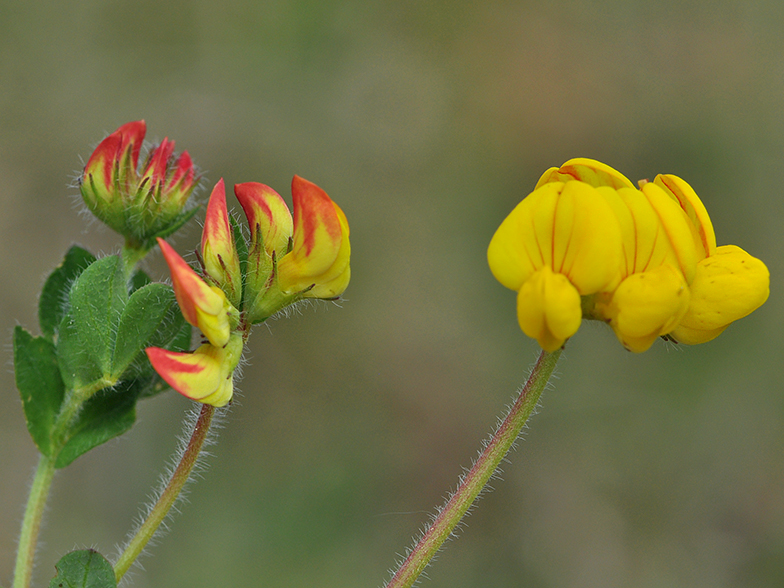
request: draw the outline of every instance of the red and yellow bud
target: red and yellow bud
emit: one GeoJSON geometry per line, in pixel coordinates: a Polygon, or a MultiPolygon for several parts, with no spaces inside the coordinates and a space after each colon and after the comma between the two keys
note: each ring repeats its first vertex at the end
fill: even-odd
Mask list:
{"type": "Polygon", "coordinates": [[[170,270],[175,295],[183,315],[187,322],[200,329],[207,339],[216,347],[221,347],[228,342],[233,325],[237,318],[238,312],[230,303],[222,290],[216,286],[209,286],[187,263],[177,252],[162,239],[158,239],[159,245],[170,270]]]}
{"type": "Polygon", "coordinates": [[[343,212],[320,187],[296,175],[291,183],[294,209],[292,250],[278,261],[278,278],[281,290],[285,293],[296,294],[311,298],[333,298],[339,296],[347,287],[350,277],[350,247],[348,222],[343,212]]]}
{"type": "Polygon", "coordinates": [[[268,259],[272,259],[273,253],[279,260],[288,250],[289,242],[293,232],[293,222],[291,214],[286,204],[280,195],[270,187],[255,181],[235,185],[234,192],[247,217],[251,235],[251,247],[255,250],[264,251],[268,259]]]}
{"type": "Polygon", "coordinates": [[[85,203],[96,216],[115,230],[126,237],[126,241],[135,248],[147,250],[155,245],[154,237],[167,235],[180,226],[190,215],[182,210],[198,182],[190,156],[184,151],[175,161],[174,152],[174,142],[166,139],[150,152],[142,173],[138,173],[139,157],[146,130],[144,120],[125,124],[101,142],[91,156],[80,179],[80,187],[85,203]]]}
{"type": "Polygon", "coordinates": [[[242,278],[239,258],[236,248],[227,209],[224,183],[222,178],[214,188],[207,207],[201,242],[201,254],[205,272],[226,294],[233,306],[239,307],[242,297],[242,278]]]}
{"type": "Polygon", "coordinates": [[[233,397],[233,373],[241,357],[243,346],[242,337],[235,333],[223,347],[205,343],[191,353],[181,353],[153,347],[146,349],[147,356],[156,372],[174,389],[185,396],[199,402],[219,407],[226,405],[233,397]]]}
{"type": "Polygon", "coordinates": [[[114,204],[121,203],[124,194],[134,192],[135,175],[141,148],[146,131],[146,124],[143,120],[124,124],[102,141],[93,152],[86,165],[80,181],[81,189],[85,202],[92,211],[103,220],[102,215],[114,210],[114,204]]]}

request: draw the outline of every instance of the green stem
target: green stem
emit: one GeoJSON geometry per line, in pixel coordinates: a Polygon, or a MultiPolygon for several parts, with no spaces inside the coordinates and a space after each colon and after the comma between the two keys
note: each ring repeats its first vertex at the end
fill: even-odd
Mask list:
{"type": "Polygon", "coordinates": [[[490,479],[503,459],[514,443],[534,409],[557,363],[561,350],[552,353],[542,352],[535,365],[528,380],[506,416],[468,473],[462,478],[456,491],[451,496],[440,512],[391,579],[386,588],[410,588],[452,532],[490,479]]]}
{"type": "Polygon", "coordinates": [[[46,504],[53,480],[57,458],[66,441],[66,433],[76,416],[84,401],[96,391],[114,383],[102,383],[78,390],[69,390],[52,428],[52,448],[50,456],[40,455],[39,462],[30,491],[21,530],[18,548],[13,588],[28,588],[30,584],[37,541],[46,504]]]}
{"type": "Polygon", "coordinates": [[[136,265],[146,256],[149,250],[131,243],[126,240],[121,252],[121,257],[126,277],[130,278],[136,265]]]}
{"type": "Polygon", "coordinates": [[[55,472],[54,461],[41,454],[38,465],[33,481],[25,511],[19,541],[14,577],[13,588],[28,588],[30,584],[36,547],[46,502],[55,472]]]}
{"type": "Polygon", "coordinates": [[[216,407],[204,404],[194,427],[189,441],[174,472],[144,521],[130,541],[114,566],[116,580],[119,582],[156,532],[180,494],[184,486],[188,480],[197,461],[200,452],[207,438],[216,407]]]}

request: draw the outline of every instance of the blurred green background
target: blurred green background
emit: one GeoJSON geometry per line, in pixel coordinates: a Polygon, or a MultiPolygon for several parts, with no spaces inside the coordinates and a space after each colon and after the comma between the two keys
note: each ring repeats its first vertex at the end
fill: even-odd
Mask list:
{"type": "MultiPolygon", "coordinates": [[[[660,343],[641,356],[625,352],[604,325],[586,324],[569,343],[557,379],[502,476],[428,572],[424,587],[771,587],[784,585],[784,408],[781,324],[784,115],[784,3],[770,1],[465,1],[138,1],[0,2],[0,313],[7,357],[0,378],[0,583],[9,583],[22,507],[36,459],[13,382],[9,336],[17,323],[37,332],[36,303],[43,280],[74,241],[102,254],[118,251],[119,239],[84,216],[73,181],[97,142],[124,122],[144,118],[152,140],[167,136],[189,151],[208,177],[201,196],[218,180],[267,182],[287,198],[294,173],[320,184],[346,212],[352,229],[352,282],[340,307],[324,302],[258,329],[252,338],[237,401],[226,418],[207,470],[165,536],[132,577],[135,587],[376,587],[471,460],[536,357],[537,347],[515,324],[515,294],[496,283],[485,264],[485,249],[495,228],[547,168],[576,156],[599,158],[635,180],[661,173],[679,174],[692,184],[712,214],[719,244],[738,244],[767,263],[772,273],[771,300],[710,344],[682,349],[660,343]]],[[[92,546],[113,555],[172,451],[190,401],[171,393],[142,403],[134,430],[81,458],[57,476],[39,553],[37,586],[47,585],[57,559],[72,548],[92,546]]],[[[181,253],[195,248],[200,228],[195,222],[174,241],[181,253]]],[[[147,265],[154,277],[168,277],[158,254],[147,265]]]]}

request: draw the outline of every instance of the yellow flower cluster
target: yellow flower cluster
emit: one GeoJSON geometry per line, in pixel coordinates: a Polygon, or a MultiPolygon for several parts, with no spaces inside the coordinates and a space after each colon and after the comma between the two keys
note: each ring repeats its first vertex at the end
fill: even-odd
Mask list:
{"type": "Polygon", "coordinates": [[[705,208],[691,186],[674,175],[657,175],[653,182],[641,181],[638,187],[613,168],[591,159],[573,159],[544,173],[534,189],[501,224],[489,244],[488,261],[494,276],[505,286],[518,292],[517,313],[521,329],[547,351],[555,351],[576,333],[583,318],[607,321],[624,347],[637,353],[647,350],[659,336],[683,343],[696,344],[716,338],[730,323],[751,313],[765,302],[769,294],[769,274],[765,264],[734,245],[717,247],[712,223],[705,208]]]}

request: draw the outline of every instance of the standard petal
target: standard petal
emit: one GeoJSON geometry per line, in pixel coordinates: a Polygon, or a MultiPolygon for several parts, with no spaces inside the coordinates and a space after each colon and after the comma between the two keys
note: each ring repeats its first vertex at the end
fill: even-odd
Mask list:
{"type": "Polygon", "coordinates": [[[703,253],[702,257],[712,256],[716,250],[716,238],[711,219],[704,205],[691,186],[679,177],[668,174],[659,174],[654,180],[654,184],[658,185],[674,199],[678,202],[694,226],[699,239],[699,243],[703,253]]]}
{"type": "MultiPolygon", "coordinates": [[[[350,255],[349,226],[344,213],[321,188],[295,175],[292,185],[292,190],[294,205],[294,233],[292,250],[279,261],[278,268],[278,279],[282,291],[286,293],[295,293],[330,282],[343,275],[349,265],[350,255]]],[[[318,297],[312,291],[305,294],[311,297],[318,297]]]]}
{"type": "Polygon", "coordinates": [[[697,249],[695,237],[695,229],[688,217],[675,200],[668,195],[660,186],[649,182],[642,185],[642,191],[659,217],[660,221],[676,255],[682,272],[689,285],[694,279],[697,263],[701,257],[697,249]]]}
{"type": "Polygon", "coordinates": [[[540,178],[535,189],[547,183],[556,182],[565,182],[576,180],[586,183],[594,187],[606,186],[616,189],[624,187],[634,188],[634,184],[622,174],[613,168],[598,161],[586,158],[576,158],[568,161],[559,168],[549,168],[540,178]]]}

